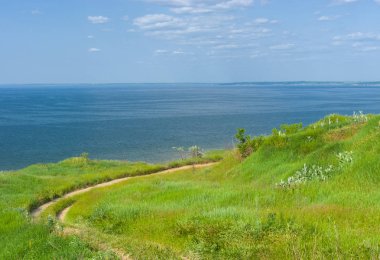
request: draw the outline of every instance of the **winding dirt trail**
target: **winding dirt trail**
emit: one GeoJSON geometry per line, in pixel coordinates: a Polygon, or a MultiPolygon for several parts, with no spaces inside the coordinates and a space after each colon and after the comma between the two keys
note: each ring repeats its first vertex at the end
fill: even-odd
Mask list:
{"type": "MultiPolygon", "coordinates": [[[[61,200],[73,197],[80,194],[86,193],[94,189],[111,186],[128,180],[148,176],[165,174],[179,171],[191,169],[197,169],[209,167],[214,165],[218,163],[207,163],[203,164],[189,165],[170,169],[150,174],[134,176],[121,178],[91,186],[73,191],[68,193],[61,197],[55,199],[40,206],[31,212],[31,216],[36,219],[49,207],[61,200]]],[[[65,217],[70,207],[63,210],[59,215],[62,222],[64,222],[65,217]]]]}
{"type": "Polygon", "coordinates": [[[63,210],[57,215],[57,219],[61,222],[63,223],[67,215],[67,214],[71,208],[72,206],[72,205],[68,207],[63,210]]]}
{"type": "MultiPolygon", "coordinates": [[[[85,193],[98,188],[106,187],[121,183],[126,181],[130,179],[140,178],[153,175],[160,175],[185,170],[194,169],[198,169],[210,167],[219,163],[207,163],[203,164],[189,165],[157,172],[151,174],[143,175],[128,177],[121,178],[106,182],[95,185],[89,187],[76,190],[66,194],[63,196],[46,203],[38,207],[38,208],[31,212],[32,219],[38,219],[45,210],[49,207],[53,205],[61,200],[73,197],[77,195],[85,193]]],[[[120,249],[116,248],[111,248],[107,243],[99,242],[96,244],[96,248],[103,250],[110,250],[117,255],[120,259],[125,260],[133,260],[127,253],[120,249]]],[[[83,235],[83,231],[81,229],[73,227],[65,227],[62,235],[76,235],[80,237],[83,235]]],[[[73,205],[71,205],[64,209],[57,215],[57,219],[62,223],[64,223],[67,215],[73,205]]],[[[182,259],[187,259],[186,257],[182,259]]]]}

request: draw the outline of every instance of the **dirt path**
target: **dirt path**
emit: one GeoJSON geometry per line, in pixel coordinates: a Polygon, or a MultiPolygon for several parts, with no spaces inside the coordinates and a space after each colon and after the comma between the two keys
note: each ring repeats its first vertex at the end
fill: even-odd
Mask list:
{"type": "MultiPolygon", "coordinates": [[[[39,217],[42,213],[44,211],[49,207],[61,200],[73,197],[77,195],[85,193],[97,188],[106,187],[114,185],[125,181],[134,178],[140,178],[149,175],[140,175],[138,176],[126,177],[102,183],[92,186],[85,188],[79,189],[66,194],[63,196],[46,203],[40,206],[31,212],[31,216],[35,219],[39,217]]],[[[209,167],[216,164],[217,163],[207,163],[205,164],[201,164],[184,166],[176,168],[166,170],[155,173],[149,174],[150,175],[158,175],[175,172],[177,171],[186,170],[194,168],[196,169],[209,167]]],[[[63,220],[67,213],[67,211],[63,216],[63,220]]],[[[64,212],[67,208],[63,211],[62,211],[60,215],[64,212]]]]}
{"type": "MultiPolygon", "coordinates": [[[[85,193],[97,188],[107,187],[135,178],[140,178],[145,177],[151,175],[160,175],[179,171],[183,170],[204,168],[212,166],[218,163],[207,163],[205,164],[190,165],[171,169],[170,169],[146,175],[134,176],[130,177],[126,177],[102,183],[96,185],[81,189],[76,190],[69,193],[59,198],[53,200],[42,205],[33,211],[31,212],[31,216],[35,219],[39,217],[46,209],[61,200],[73,197],[77,195],[85,193]]],[[[81,230],[76,228],[70,227],[65,227],[63,234],[66,235],[76,235],[81,236],[82,232],[81,230]]],[[[111,249],[121,260],[131,260],[132,258],[122,250],[115,248],[111,249]]],[[[60,212],[57,216],[58,220],[63,224],[67,215],[72,206],[71,205],[60,212]]],[[[103,250],[107,250],[111,248],[104,243],[99,243],[95,246],[99,249],[103,250]]]]}
{"type": "Polygon", "coordinates": [[[69,210],[70,210],[72,206],[70,206],[68,207],[63,210],[57,215],[57,219],[63,223],[69,210]]]}

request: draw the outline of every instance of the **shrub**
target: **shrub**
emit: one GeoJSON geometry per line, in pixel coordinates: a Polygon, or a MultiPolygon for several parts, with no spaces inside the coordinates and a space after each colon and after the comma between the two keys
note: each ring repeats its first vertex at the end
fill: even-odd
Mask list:
{"type": "Polygon", "coordinates": [[[353,162],[353,153],[352,151],[348,152],[349,151],[343,151],[345,152],[341,152],[337,154],[337,159],[338,157],[340,167],[343,167],[345,165],[353,162]]]}
{"type": "Polygon", "coordinates": [[[311,165],[313,166],[309,167],[305,164],[304,164],[303,168],[297,171],[294,175],[290,177],[285,181],[281,180],[281,182],[275,185],[278,187],[285,188],[291,188],[300,184],[303,184],[307,182],[315,180],[320,181],[326,181],[330,176],[334,169],[332,165],[327,166],[329,167],[324,167],[316,165],[311,165]]]}
{"type": "Polygon", "coordinates": [[[239,151],[241,157],[244,158],[248,157],[252,152],[257,151],[264,141],[264,137],[263,136],[259,136],[254,138],[251,138],[251,136],[245,134],[245,129],[241,128],[239,129],[238,129],[236,134],[235,137],[238,141],[237,147],[239,151]]]}
{"type": "Polygon", "coordinates": [[[202,158],[204,156],[204,152],[202,151],[201,147],[195,145],[190,147],[189,146],[188,150],[190,154],[191,158],[202,158]]]}
{"type": "Polygon", "coordinates": [[[363,113],[362,111],[356,112],[354,110],[353,115],[353,121],[356,123],[364,123],[368,121],[368,116],[364,114],[363,113]]]}
{"type": "Polygon", "coordinates": [[[330,178],[336,169],[340,169],[344,167],[344,166],[353,162],[353,152],[344,151],[337,154],[338,163],[338,167],[334,167],[333,165],[329,165],[326,167],[316,165],[308,166],[304,164],[303,168],[297,171],[295,175],[291,176],[285,181],[281,180],[276,186],[282,188],[292,188],[301,184],[311,181],[325,181],[330,178]]]}
{"type": "Polygon", "coordinates": [[[247,157],[252,153],[252,149],[250,146],[251,141],[251,137],[250,136],[245,134],[245,133],[246,130],[242,128],[239,129],[238,129],[236,134],[235,137],[238,141],[238,143],[237,147],[239,151],[242,158],[246,158],[247,157]]]}

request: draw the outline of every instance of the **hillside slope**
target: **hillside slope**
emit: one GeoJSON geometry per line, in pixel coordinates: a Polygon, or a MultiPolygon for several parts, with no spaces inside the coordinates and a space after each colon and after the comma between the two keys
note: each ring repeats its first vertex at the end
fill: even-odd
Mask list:
{"type": "Polygon", "coordinates": [[[149,176],[120,185],[95,190],[76,199],[66,218],[67,224],[82,228],[114,247],[121,248],[135,259],[178,259],[182,257],[210,259],[224,259],[343,258],[378,258],[380,251],[380,235],[378,231],[380,220],[380,133],[379,116],[357,115],[353,117],[331,115],[316,123],[301,129],[284,125],[281,130],[274,130],[272,135],[265,138],[259,149],[243,161],[233,152],[220,164],[212,169],[200,171],[187,171],[161,176],[149,176]]]}
{"type": "Polygon", "coordinates": [[[0,259],[67,259],[90,258],[100,259],[113,257],[113,254],[105,250],[95,248],[82,241],[75,236],[64,237],[55,229],[60,226],[51,218],[47,221],[35,221],[31,216],[30,212],[45,202],[52,200],[74,190],[123,177],[144,175],[187,164],[214,161],[221,159],[218,153],[213,153],[200,160],[190,160],[161,165],[153,165],[145,163],[137,163],[114,161],[108,161],[90,160],[85,153],[79,157],[72,158],[56,163],[38,164],[13,172],[0,172],[0,259]]]}

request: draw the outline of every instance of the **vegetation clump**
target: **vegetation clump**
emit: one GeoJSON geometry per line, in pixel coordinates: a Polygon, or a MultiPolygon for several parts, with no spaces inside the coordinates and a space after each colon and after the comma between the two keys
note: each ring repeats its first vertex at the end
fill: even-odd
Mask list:
{"type": "Polygon", "coordinates": [[[282,147],[286,144],[289,136],[295,134],[300,131],[303,127],[302,122],[297,124],[285,124],[281,125],[279,130],[275,128],[272,131],[272,135],[267,137],[261,136],[252,137],[246,134],[246,130],[242,128],[238,129],[235,137],[238,142],[237,146],[240,156],[244,159],[251,155],[252,153],[257,151],[263,144],[265,142],[270,144],[277,148],[282,147]]]}
{"type": "Polygon", "coordinates": [[[344,166],[353,162],[353,152],[343,151],[345,152],[340,152],[336,155],[338,159],[338,166],[329,165],[324,167],[325,166],[314,165],[308,166],[304,164],[303,168],[297,171],[294,175],[289,177],[286,181],[281,180],[276,186],[284,189],[293,188],[301,184],[304,184],[311,181],[327,181],[333,174],[335,172],[339,169],[343,168],[344,166]]]}
{"type": "Polygon", "coordinates": [[[246,130],[242,128],[238,129],[236,134],[235,137],[236,138],[238,142],[237,147],[239,151],[240,155],[243,159],[248,157],[251,154],[259,149],[262,144],[264,140],[264,136],[258,136],[253,138],[249,135],[246,135],[246,130]]]}
{"type": "Polygon", "coordinates": [[[353,115],[353,121],[356,123],[364,123],[368,121],[368,116],[363,113],[362,111],[356,112],[354,110],[353,115]]]}
{"type": "Polygon", "coordinates": [[[326,181],[331,175],[334,170],[334,166],[330,165],[326,167],[316,165],[308,166],[305,163],[303,167],[294,174],[296,175],[291,176],[285,181],[281,180],[281,182],[277,183],[276,186],[282,188],[292,188],[298,185],[303,184],[310,181],[326,181]]]}
{"type": "Polygon", "coordinates": [[[196,145],[192,146],[187,149],[186,149],[183,147],[172,147],[173,150],[177,151],[180,156],[181,160],[185,160],[189,158],[196,159],[202,158],[204,157],[205,153],[202,148],[196,145]]]}
{"type": "Polygon", "coordinates": [[[194,145],[194,146],[189,147],[188,151],[189,151],[191,158],[202,158],[204,156],[204,152],[202,150],[199,146],[194,145]]]}
{"type": "Polygon", "coordinates": [[[353,162],[353,151],[345,151],[337,154],[337,157],[339,161],[339,166],[342,167],[345,165],[350,164],[353,162]]]}

